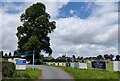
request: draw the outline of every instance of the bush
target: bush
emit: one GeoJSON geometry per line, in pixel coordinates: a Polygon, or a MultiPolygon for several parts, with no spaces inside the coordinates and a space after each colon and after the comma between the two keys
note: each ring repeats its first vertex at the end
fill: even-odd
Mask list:
{"type": "Polygon", "coordinates": [[[7,61],[2,61],[2,77],[12,77],[15,73],[15,64],[7,61]]]}
{"type": "Polygon", "coordinates": [[[16,74],[12,77],[15,79],[22,79],[20,78],[25,79],[30,79],[30,76],[26,73],[22,73],[16,72],[16,74]]]}

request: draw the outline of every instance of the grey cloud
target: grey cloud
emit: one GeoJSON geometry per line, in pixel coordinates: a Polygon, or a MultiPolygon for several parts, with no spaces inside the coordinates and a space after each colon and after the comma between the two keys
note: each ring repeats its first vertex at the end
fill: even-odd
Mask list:
{"type": "MultiPolygon", "coordinates": [[[[84,56],[94,56],[98,54],[110,53],[117,54],[117,47],[115,47],[115,44],[117,44],[117,39],[118,35],[117,28],[117,24],[115,23],[117,20],[117,13],[112,12],[115,8],[110,8],[110,6],[111,5],[112,5],[111,7],[114,7],[114,4],[109,4],[109,6],[105,7],[105,10],[104,7],[107,4],[103,3],[101,5],[103,10],[96,13],[94,13],[98,11],[96,10],[102,10],[100,9],[95,9],[93,10],[93,14],[87,19],[81,19],[77,17],[62,18],[60,19],[55,20],[57,23],[57,27],[55,31],[50,35],[51,39],[51,46],[53,50],[53,56],[57,56],[62,54],[66,54],[70,56],[73,54],[84,56]],[[100,17],[96,14],[101,13],[100,17]],[[107,8],[108,8],[113,9],[111,10],[107,10],[107,8]]],[[[17,39],[15,35],[16,33],[17,26],[21,25],[20,24],[19,17],[22,12],[20,12],[20,13],[12,15],[3,13],[3,18],[5,22],[3,22],[3,27],[5,28],[2,28],[3,35],[2,36],[2,42],[3,50],[10,51],[8,50],[12,51],[16,49],[17,45],[17,39]]],[[[49,8],[47,12],[48,12],[53,16],[51,17],[56,17],[58,14],[59,16],[59,8],[62,8],[62,6],[68,4],[66,3],[60,3],[62,4],[56,3],[46,3],[46,2],[44,3],[48,6],[46,7],[49,8]],[[55,8],[57,10],[52,9],[51,7],[55,8]],[[56,7],[57,5],[57,9],[56,7]],[[52,4],[54,5],[51,5],[52,4]]],[[[29,3],[28,6],[31,4],[33,3],[29,3]]],[[[25,6],[24,10],[26,8],[25,6]]],[[[0,45],[1,47],[1,42],[0,45]]]]}
{"type": "Polygon", "coordinates": [[[57,24],[57,28],[53,34],[52,32],[51,39],[51,46],[55,52],[58,52],[63,54],[67,53],[70,55],[74,54],[84,56],[94,56],[100,54],[106,54],[104,53],[111,54],[118,54],[118,46],[117,48],[118,42],[118,12],[114,12],[117,8],[117,4],[111,3],[96,3],[96,5],[101,5],[101,7],[93,8],[93,12],[91,16],[89,18],[85,19],[81,19],[77,17],[62,18],[57,20],[56,19],[57,24]],[[55,39],[56,41],[53,40],[55,39]]]}
{"type": "Polygon", "coordinates": [[[11,15],[4,13],[4,15],[2,17],[2,22],[3,20],[2,25],[2,36],[1,34],[2,38],[2,43],[1,42],[0,45],[2,44],[2,49],[2,50],[7,51],[11,51],[12,53],[15,49],[16,51],[17,45],[17,37],[16,36],[17,26],[21,25],[20,24],[19,19],[19,15],[17,14],[11,15]]]}

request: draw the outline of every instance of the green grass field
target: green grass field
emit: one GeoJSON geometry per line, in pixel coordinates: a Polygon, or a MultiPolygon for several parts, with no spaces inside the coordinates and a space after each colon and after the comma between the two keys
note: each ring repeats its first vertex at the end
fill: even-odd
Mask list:
{"type": "Polygon", "coordinates": [[[31,70],[33,69],[29,68],[25,70],[17,70],[15,75],[14,76],[10,78],[6,78],[6,76],[4,79],[4,76],[2,81],[31,81],[40,80],[42,75],[42,71],[38,69],[31,70]]]}
{"type": "Polygon", "coordinates": [[[120,73],[116,72],[113,71],[113,63],[107,63],[106,66],[107,64],[107,69],[106,70],[98,69],[93,69],[91,64],[90,63],[86,63],[88,64],[88,69],[87,70],[81,69],[79,69],[79,65],[77,63],[77,67],[78,68],[74,69],[70,67],[66,67],[62,66],[62,68],[60,65],[60,69],[61,68],[67,72],[77,80],[75,81],[120,81],[118,79],[118,75],[120,75],[120,73]]]}
{"type": "Polygon", "coordinates": [[[60,67],[63,69],[67,72],[71,74],[75,79],[118,79],[118,73],[116,72],[109,71],[103,70],[99,70],[97,69],[93,70],[95,69],[90,69],[86,70],[80,69],[76,68],[78,69],[74,69],[70,67],[60,67]]]}
{"type": "MultiPolygon", "coordinates": [[[[24,70],[19,71],[18,69],[17,74],[19,75],[17,76],[22,75],[21,77],[22,78],[35,79],[40,79],[42,77],[40,77],[42,74],[41,70],[37,69],[31,70],[33,69],[29,68],[28,69],[24,71],[24,70]],[[26,77],[22,76],[25,75],[26,75],[26,77]]],[[[19,77],[18,76],[18,78],[19,78],[19,77]]]]}

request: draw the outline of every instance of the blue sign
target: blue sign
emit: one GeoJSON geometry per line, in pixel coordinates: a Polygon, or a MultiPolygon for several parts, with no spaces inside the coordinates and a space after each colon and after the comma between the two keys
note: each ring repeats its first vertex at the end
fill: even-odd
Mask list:
{"type": "Polygon", "coordinates": [[[26,65],[26,60],[16,60],[16,64],[19,65],[26,65]]]}
{"type": "Polygon", "coordinates": [[[72,62],[72,66],[71,64],[72,68],[76,68],[76,66],[77,66],[75,62],[72,62]]]}
{"type": "Polygon", "coordinates": [[[92,64],[92,68],[97,68],[102,69],[106,69],[106,63],[102,61],[96,62],[97,61],[93,61],[92,64]]]}

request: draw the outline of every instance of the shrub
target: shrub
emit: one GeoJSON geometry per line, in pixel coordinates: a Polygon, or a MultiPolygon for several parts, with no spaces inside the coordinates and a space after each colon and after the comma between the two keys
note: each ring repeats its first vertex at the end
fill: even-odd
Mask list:
{"type": "Polygon", "coordinates": [[[12,77],[15,79],[30,79],[30,76],[26,73],[22,73],[16,72],[16,74],[12,77]]]}
{"type": "Polygon", "coordinates": [[[2,61],[2,77],[12,77],[15,73],[15,64],[7,61],[2,61]]]}

